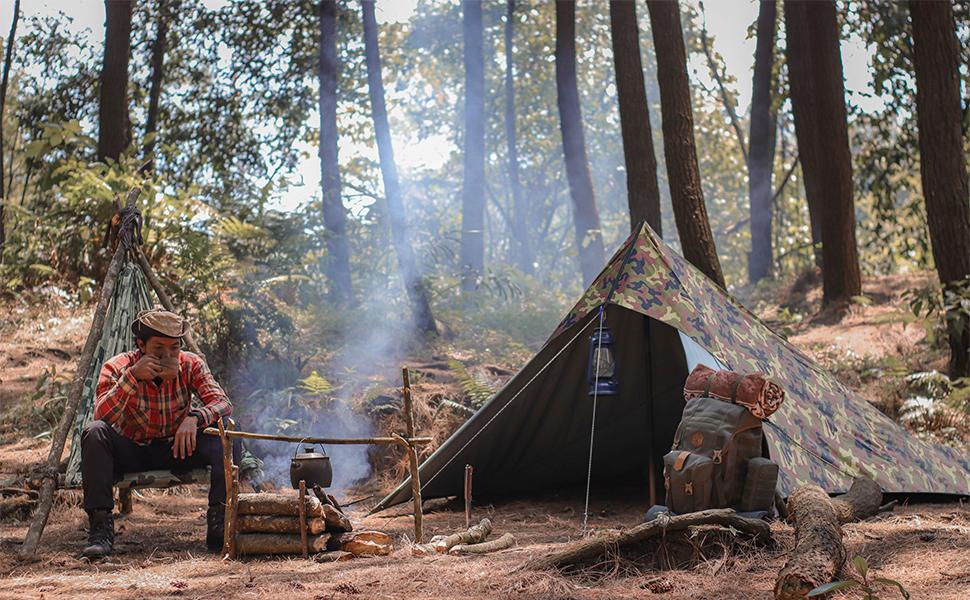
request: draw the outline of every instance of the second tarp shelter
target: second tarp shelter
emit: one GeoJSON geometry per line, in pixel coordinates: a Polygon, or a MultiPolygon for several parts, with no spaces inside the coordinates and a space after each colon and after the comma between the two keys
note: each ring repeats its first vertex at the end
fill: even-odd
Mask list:
{"type": "MultiPolygon", "coordinates": [[[[888,493],[970,494],[970,461],[954,449],[920,440],[899,426],[778,335],[659,239],[646,224],[629,237],[536,356],[419,467],[424,498],[462,494],[464,465],[473,464],[476,497],[508,495],[585,483],[593,431],[592,483],[647,485],[651,463],[658,488],[663,455],[668,451],[684,405],[682,388],[690,367],[699,362],[740,372],[764,372],[784,387],[787,401],[765,424],[770,457],[780,465],[779,492],[786,497],[796,485],[817,484],[830,493],[845,492],[855,476],[869,475],[888,493]],[[590,338],[598,324],[599,307],[605,307],[605,323],[613,334],[619,394],[599,397],[594,423],[586,369],[590,338]]],[[[410,483],[405,481],[374,508],[375,512],[410,499],[410,483]]]]}

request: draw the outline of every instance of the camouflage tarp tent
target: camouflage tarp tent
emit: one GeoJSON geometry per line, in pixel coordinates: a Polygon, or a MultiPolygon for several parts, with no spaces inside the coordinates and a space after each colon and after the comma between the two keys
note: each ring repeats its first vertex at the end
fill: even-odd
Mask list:
{"type": "MultiPolygon", "coordinates": [[[[831,493],[844,492],[855,475],[867,474],[889,493],[970,494],[970,461],[954,449],[928,443],[908,433],[776,334],[659,239],[645,224],[626,241],[535,357],[516,376],[419,467],[424,497],[461,495],[464,465],[473,464],[475,496],[505,495],[582,483],[586,480],[592,412],[586,369],[589,342],[601,304],[606,304],[606,324],[613,333],[620,394],[598,398],[592,481],[646,484],[650,452],[659,475],[662,455],[668,450],[684,404],[681,389],[690,367],[699,362],[745,372],[762,371],[786,388],[787,402],[765,424],[770,456],[780,464],[779,491],[786,496],[796,485],[814,483],[831,493]]],[[[410,482],[404,482],[373,510],[379,510],[410,499],[410,482]]]]}

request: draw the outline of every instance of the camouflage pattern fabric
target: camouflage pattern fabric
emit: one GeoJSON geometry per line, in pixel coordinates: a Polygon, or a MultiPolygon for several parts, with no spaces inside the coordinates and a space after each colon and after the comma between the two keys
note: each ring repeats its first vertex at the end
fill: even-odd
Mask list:
{"type": "Polygon", "coordinates": [[[608,301],[671,325],[693,339],[727,367],[738,372],[762,371],[784,387],[788,397],[780,409],[765,423],[772,457],[780,465],[779,491],[786,496],[798,485],[817,484],[830,493],[846,492],[853,477],[860,475],[872,476],[885,492],[970,494],[970,460],[955,449],[922,441],[896,424],[775,333],[715,283],[662,242],[646,224],[631,236],[553,333],[554,338],[608,301]]]}
{"type": "Polygon", "coordinates": [[[82,431],[92,418],[96,393],[97,380],[104,362],[118,354],[133,350],[135,346],[130,326],[139,312],[152,308],[154,304],[146,277],[138,265],[128,262],[122,268],[106,315],[104,330],[94,354],[90,368],[86,376],[75,422],[67,468],[63,482],[63,487],[81,487],[80,460],[80,436],[82,431]]]}

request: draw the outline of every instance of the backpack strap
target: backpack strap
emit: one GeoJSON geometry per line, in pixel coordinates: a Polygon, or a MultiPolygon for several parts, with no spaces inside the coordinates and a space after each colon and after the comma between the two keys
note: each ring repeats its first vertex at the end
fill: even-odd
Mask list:
{"type": "Polygon", "coordinates": [[[737,392],[742,381],[742,376],[738,373],[736,373],[731,395],[731,402],[737,405],[737,392]]]}
{"type": "Polygon", "coordinates": [[[716,372],[711,372],[713,373],[709,374],[705,386],[704,393],[704,397],[710,397],[710,390],[714,376],[716,372]]]}

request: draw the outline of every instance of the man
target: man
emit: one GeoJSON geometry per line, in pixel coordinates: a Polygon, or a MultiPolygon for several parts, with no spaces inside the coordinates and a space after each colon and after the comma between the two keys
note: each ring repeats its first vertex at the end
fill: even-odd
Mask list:
{"type": "Polygon", "coordinates": [[[113,552],[114,533],[112,488],[116,477],[124,473],[160,469],[182,472],[201,467],[210,467],[206,544],[210,551],[218,552],[222,547],[226,489],[221,441],[216,437],[198,434],[201,429],[231,414],[232,404],[200,356],[181,350],[181,341],[189,326],[178,314],[154,308],[139,314],[131,326],[138,350],[114,356],[103,365],[98,382],[94,418],[83,431],[81,438],[81,462],[84,507],[89,517],[89,541],[82,555],[98,559],[113,552]],[[194,391],[202,406],[193,406],[190,399],[194,391]]]}

